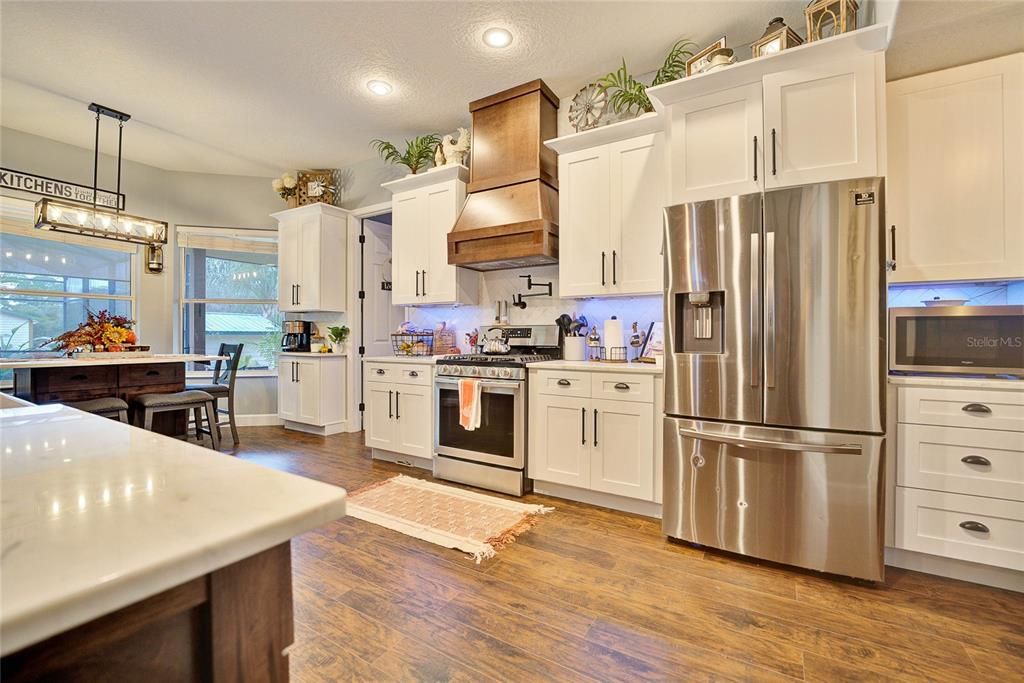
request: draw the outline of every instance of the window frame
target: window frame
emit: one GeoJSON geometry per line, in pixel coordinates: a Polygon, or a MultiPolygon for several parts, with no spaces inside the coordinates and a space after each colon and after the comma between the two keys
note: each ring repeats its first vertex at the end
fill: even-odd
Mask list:
{"type": "MultiPolygon", "coordinates": [[[[179,234],[192,233],[218,237],[243,237],[247,235],[266,238],[272,236],[277,246],[277,231],[268,229],[245,229],[184,225],[175,225],[178,279],[177,305],[176,345],[180,353],[185,353],[184,348],[185,343],[184,324],[187,305],[192,304],[225,304],[229,305],[270,304],[279,306],[279,298],[269,299],[202,298],[186,298],[187,287],[186,250],[194,247],[183,244],[178,238],[179,234]]],[[[278,377],[277,367],[268,369],[238,370],[237,377],[278,377]]],[[[210,370],[191,370],[186,373],[189,378],[209,377],[210,370]]],[[[242,250],[233,250],[239,253],[250,253],[242,250]]],[[[233,251],[227,248],[218,251],[233,251]]],[[[208,353],[215,353],[207,348],[208,353]]]]}

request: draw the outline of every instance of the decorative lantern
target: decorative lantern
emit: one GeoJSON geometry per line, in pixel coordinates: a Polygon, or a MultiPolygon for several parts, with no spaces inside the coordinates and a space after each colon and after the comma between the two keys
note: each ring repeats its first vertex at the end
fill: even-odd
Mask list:
{"type": "Polygon", "coordinates": [[[857,29],[857,17],[858,5],[856,0],[812,0],[805,9],[807,42],[811,42],[857,29]]]}
{"type": "Polygon", "coordinates": [[[785,23],[782,17],[774,17],[769,23],[761,37],[752,44],[752,57],[756,58],[780,52],[791,47],[802,44],[803,40],[789,27],[785,23]]]}
{"type": "Polygon", "coordinates": [[[146,256],[146,260],[145,269],[147,273],[154,274],[162,273],[164,269],[164,258],[161,245],[155,244],[150,244],[145,248],[146,256]]]}

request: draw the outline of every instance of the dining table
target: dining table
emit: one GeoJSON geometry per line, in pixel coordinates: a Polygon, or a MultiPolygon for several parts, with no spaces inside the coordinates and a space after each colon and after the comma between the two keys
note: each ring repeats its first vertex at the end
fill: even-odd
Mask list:
{"type": "MultiPolygon", "coordinates": [[[[13,395],[37,405],[52,403],[72,403],[96,398],[115,397],[125,400],[129,405],[130,419],[133,414],[131,400],[140,395],[150,393],[172,393],[183,391],[186,385],[186,364],[191,363],[207,364],[228,358],[222,356],[202,354],[97,353],[66,357],[0,358],[0,370],[13,370],[13,395]]],[[[184,411],[157,413],[153,421],[153,431],[170,436],[180,436],[186,433],[186,415],[184,411]]]]}

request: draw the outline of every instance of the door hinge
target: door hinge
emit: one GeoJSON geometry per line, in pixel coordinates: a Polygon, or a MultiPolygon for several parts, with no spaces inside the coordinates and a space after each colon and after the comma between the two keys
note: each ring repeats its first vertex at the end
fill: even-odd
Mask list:
{"type": "Polygon", "coordinates": [[[365,412],[365,403],[359,403],[358,406],[358,411],[361,412],[365,412]]]}
{"type": "Polygon", "coordinates": [[[366,293],[363,289],[358,292],[358,298],[361,300],[365,299],[366,295],[366,293]]]}
{"type": "Polygon", "coordinates": [[[365,355],[365,346],[359,346],[358,349],[358,354],[361,355],[365,355]]]}
{"type": "Polygon", "coordinates": [[[365,244],[366,240],[365,236],[366,235],[363,234],[359,235],[359,243],[361,244],[365,244]]]}

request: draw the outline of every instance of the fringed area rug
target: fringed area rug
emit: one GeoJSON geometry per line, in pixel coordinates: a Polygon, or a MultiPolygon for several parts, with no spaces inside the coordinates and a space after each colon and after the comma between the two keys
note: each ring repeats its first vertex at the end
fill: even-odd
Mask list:
{"type": "Polygon", "coordinates": [[[347,515],[445,547],[457,549],[470,554],[477,563],[494,556],[496,552],[515,541],[516,537],[534,526],[538,515],[552,512],[555,508],[520,503],[430,482],[399,474],[389,479],[365,487],[347,497],[347,515]]]}

